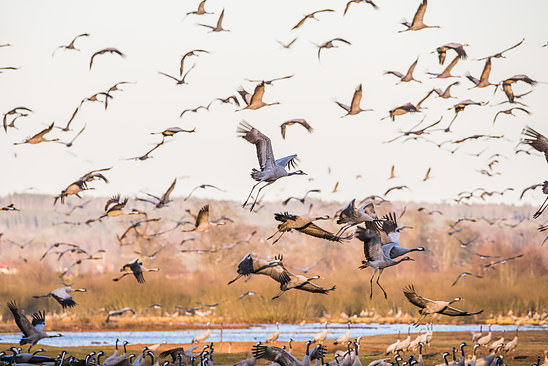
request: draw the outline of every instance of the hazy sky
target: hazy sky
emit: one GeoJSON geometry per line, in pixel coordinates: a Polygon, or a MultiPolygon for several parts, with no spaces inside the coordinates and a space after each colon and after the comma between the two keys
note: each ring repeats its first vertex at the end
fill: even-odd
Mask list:
{"type": "MultiPolygon", "coordinates": [[[[408,185],[410,190],[390,193],[389,199],[438,201],[454,199],[457,192],[481,187],[498,190],[513,186],[517,191],[489,201],[517,203],[522,188],[547,179],[544,157],[512,153],[526,124],[548,135],[548,111],[541,106],[548,100],[548,85],[539,84],[523,100],[532,115],[500,116],[493,128],[492,121],[496,112],[510,107],[500,89],[494,96],[492,87],[468,91],[472,84],[465,78],[451,91],[458,99],[447,100],[432,97],[424,103],[424,112],[380,121],[392,108],[410,102],[417,103],[433,86],[443,88],[457,79],[430,79],[425,71],[440,72],[445,67],[438,64],[435,48],[449,42],[468,43],[469,58],[455,66],[454,74],[479,76],[485,62],[474,60],[498,52],[525,38],[524,44],[506,54],[507,59],[494,59],[490,81],[496,82],[522,72],[539,81],[548,81],[546,66],[548,57],[546,16],[548,9],[547,1],[429,1],[424,23],[442,28],[400,33],[402,18],[411,20],[420,2],[415,0],[377,0],[378,11],[367,4],[352,4],[349,13],[343,16],[346,1],[317,1],[207,0],[206,9],[216,15],[184,15],[197,8],[199,0],[153,2],[117,1],[5,1],[0,17],[0,44],[9,42],[13,46],[0,48],[0,66],[17,66],[21,69],[0,74],[0,112],[5,112],[16,106],[27,106],[35,112],[17,121],[18,130],[0,131],[0,153],[4,175],[0,181],[0,193],[33,192],[56,194],[84,173],[92,169],[114,167],[107,175],[112,183],[92,183],[96,190],[84,194],[109,195],[120,193],[131,198],[144,191],[160,195],[175,177],[180,177],[174,195],[186,195],[192,187],[204,183],[215,184],[228,192],[209,191],[198,193],[205,197],[244,200],[254,182],[248,173],[258,166],[254,146],[235,135],[238,123],[244,119],[271,138],[276,158],[296,153],[307,176],[287,177],[264,190],[267,200],[302,194],[308,189],[321,188],[323,198],[341,200],[383,193],[389,186],[408,185]],[[451,134],[437,132],[425,137],[436,142],[479,134],[505,135],[506,140],[466,142],[454,155],[424,141],[382,144],[425,118],[424,125],[442,118],[444,128],[455,113],[447,108],[464,99],[488,102],[487,107],[470,106],[458,116],[451,134]],[[71,132],[56,130],[47,136],[67,141],[86,124],[87,128],[71,148],[56,143],[13,146],[53,122],[64,127],[81,99],[106,90],[118,81],[132,81],[115,94],[106,112],[100,103],[85,103],[73,123],[71,132]],[[214,104],[210,110],[178,116],[182,110],[208,104],[213,98],[234,95],[240,85],[252,92],[254,84],[244,79],[265,79],[296,74],[266,89],[263,101],[281,104],[252,111],[236,111],[233,105],[214,104]],[[145,161],[123,160],[143,154],[162,138],[149,134],[173,126],[198,129],[196,134],[177,134],[145,161]],[[211,52],[187,59],[186,66],[196,65],[187,78],[189,85],[177,85],[158,71],[178,76],[180,56],[197,47],[211,52]],[[362,108],[371,108],[375,111],[341,118],[344,113],[333,100],[349,104],[356,85],[363,83],[362,108]],[[423,82],[396,85],[396,77],[382,74],[384,70],[404,71],[419,56],[415,77],[423,82]],[[305,118],[315,129],[311,135],[300,126],[289,126],[285,141],[281,138],[279,125],[290,118],[305,118]],[[316,45],[340,36],[353,44],[324,50],[319,63],[316,45]],[[494,169],[501,174],[490,178],[478,172],[487,168],[488,157],[497,152],[506,155],[494,169]],[[127,55],[126,59],[109,54],[96,57],[91,72],[88,65],[91,54],[105,47],[116,47],[127,55]],[[211,33],[196,23],[215,24],[222,9],[226,9],[223,26],[231,32],[211,33]],[[331,7],[335,12],[318,14],[320,21],[308,20],[300,29],[290,30],[306,13],[331,7]],[[81,33],[91,33],[75,43],[82,51],[59,50],[52,59],[52,50],[81,33]],[[298,37],[291,49],[282,49],[276,40],[287,42],[298,37]],[[393,164],[398,178],[387,180],[393,164]],[[432,179],[421,181],[430,166],[432,179]],[[338,180],[340,192],[330,193],[338,180]],[[479,157],[469,155],[485,150],[479,157]]],[[[528,195],[526,202],[538,202],[543,196],[538,190],[528,195]]],[[[519,83],[514,89],[517,95],[532,89],[519,83]]],[[[455,55],[449,50],[446,65],[455,55]]]]}

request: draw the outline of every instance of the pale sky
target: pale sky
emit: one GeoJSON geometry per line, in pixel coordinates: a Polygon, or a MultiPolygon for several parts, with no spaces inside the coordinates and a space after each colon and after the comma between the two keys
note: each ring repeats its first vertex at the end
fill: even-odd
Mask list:
{"type": "MultiPolygon", "coordinates": [[[[235,135],[238,122],[245,120],[271,138],[276,158],[298,153],[299,167],[309,175],[284,178],[264,190],[267,200],[280,199],[319,187],[322,198],[344,201],[382,193],[389,187],[407,184],[411,190],[391,192],[389,199],[439,202],[454,199],[458,192],[481,187],[498,190],[513,186],[517,191],[488,201],[517,203],[522,188],[547,179],[544,157],[512,153],[525,124],[548,136],[548,111],[541,106],[548,100],[548,85],[539,84],[523,100],[531,116],[516,111],[517,117],[500,115],[494,128],[491,123],[496,112],[510,107],[501,89],[493,96],[493,87],[471,90],[467,79],[430,79],[425,71],[440,72],[445,67],[438,64],[435,47],[451,42],[467,43],[468,60],[459,62],[453,73],[479,77],[484,63],[475,59],[494,54],[526,38],[522,46],[508,52],[505,59],[494,59],[490,82],[498,82],[516,74],[526,74],[536,80],[548,82],[547,61],[548,57],[546,16],[548,9],[547,1],[430,1],[424,20],[427,25],[438,25],[442,28],[400,33],[402,18],[412,19],[420,0],[377,0],[378,11],[367,4],[352,4],[349,13],[343,17],[346,1],[295,1],[207,0],[206,9],[216,15],[184,16],[189,11],[196,10],[199,0],[148,2],[122,1],[27,1],[5,2],[0,17],[0,44],[9,43],[13,46],[0,48],[0,67],[17,66],[21,69],[0,74],[0,113],[24,105],[35,112],[17,121],[18,130],[0,131],[0,153],[4,173],[0,183],[0,195],[22,192],[57,194],[86,171],[113,166],[106,174],[112,183],[92,182],[96,190],[84,194],[106,196],[119,193],[130,198],[146,191],[160,196],[175,177],[190,176],[179,180],[173,196],[185,196],[196,184],[209,183],[225,189],[226,193],[213,191],[199,192],[198,196],[243,201],[254,183],[249,175],[252,168],[258,167],[254,146],[235,135]],[[444,128],[455,113],[447,108],[464,99],[488,102],[487,107],[470,106],[458,116],[450,135],[439,132],[426,137],[437,142],[479,134],[504,135],[508,140],[466,142],[454,155],[423,141],[382,144],[425,118],[424,126],[443,117],[444,128]],[[53,122],[64,127],[81,99],[106,90],[118,81],[136,82],[122,86],[123,92],[115,92],[106,112],[100,103],[85,103],[73,123],[71,132],[54,131],[47,136],[67,141],[87,123],[87,128],[70,149],[58,143],[13,146],[53,122]],[[232,105],[214,104],[210,110],[178,116],[182,110],[208,104],[213,98],[233,95],[241,84],[250,92],[255,86],[244,79],[268,79],[292,74],[296,76],[267,88],[263,100],[281,105],[237,112],[232,105]],[[462,82],[451,91],[458,98],[447,100],[432,97],[423,104],[428,110],[381,121],[390,109],[408,102],[416,103],[433,87],[444,88],[455,80],[462,82]],[[150,155],[154,157],[145,161],[123,160],[143,154],[162,138],[149,134],[173,126],[198,129],[196,134],[178,134],[150,155]],[[158,72],[177,75],[182,54],[197,47],[211,53],[186,59],[186,67],[196,64],[188,76],[189,85],[178,85],[158,72]],[[349,104],[356,85],[363,83],[362,109],[371,108],[375,111],[341,118],[344,113],[333,100],[349,104]],[[396,77],[382,74],[386,70],[405,71],[419,57],[414,77],[424,82],[396,84],[396,77]],[[289,126],[285,141],[281,138],[279,124],[291,118],[305,118],[315,130],[311,135],[300,126],[289,126]],[[487,168],[488,156],[497,153],[506,155],[494,169],[503,174],[488,178],[477,171],[487,168]],[[316,45],[340,36],[353,44],[322,50],[322,60],[318,62],[316,45]],[[226,9],[223,26],[231,32],[211,33],[196,23],[215,24],[222,9],[226,9]],[[331,7],[335,12],[318,14],[319,21],[309,20],[299,29],[290,30],[306,13],[331,7]],[[127,54],[126,58],[108,54],[96,57],[91,72],[88,63],[93,52],[112,46],[127,54]],[[59,50],[52,59],[52,51],[82,32],[92,36],[78,39],[76,45],[81,51],[59,50]],[[276,40],[287,42],[299,37],[290,50],[282,49],[276,40]],[[393,164],[398,178],[387,180],[393,164]],[[432,179],[421,181],[430,166],[432,179]],[[330,193],[338,180],[340,192],[330,193]],[[480,157],[469,156],[486,149],[480,157]]],[[[544,197],[539,190],[528,194],[525,202],[537,203],[544,197]]],[[[513,88],[518,95],[532,88],[520,83],[513,88]]],[[[453,59],[455,52],[449,51],[445,65],[453,59]]]]}

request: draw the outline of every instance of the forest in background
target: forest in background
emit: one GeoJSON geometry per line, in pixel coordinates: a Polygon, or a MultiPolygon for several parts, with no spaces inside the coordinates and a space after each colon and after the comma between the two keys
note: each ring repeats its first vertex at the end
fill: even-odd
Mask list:
{"type": "MultiPolygon", "coordinates": [[[[364,321],[388,320],[409,322],[417,317],[417,309],[406,300],[400,289],[413,283],[419,294],[432,299],[447,300],[459,296],[465,299],[456,307],[470,311],[485,310],[474,321],[491,321],[496,318],[512,322],[519,320],[538,323],[545,316],[548,293],[548,254],[542,245],[545,235],[537,231],[538,224],[528,219],[534,207],[497,204],[426,204],[407,202],[386,202],[376,205],[378,216],[395,211],[400,226],[410,225],[401,235],[401,246],[409,247],[423,246],[427,251],[410,253],[416,261],[404,263],[384,271],[380,281],[388,294],[386,301],[377,285],[373,286],[373,300],[369,299],[369,281],[372,269],[358,270],[363,254],[362,243],[356,239],[335,243],[294,232],[288,233],[274,246],[265,239],[276,231],[275,212],[286,211],[296,214],[307,214],[312,203],[311,216],[333,215],[348,202],[309,200],[305,205],[293,200],[285,207],[278,203],[263,203],[255,214],[242,209],[240,202],[176,198],[166,208],[154,209],[145,203],[131,199],[125,209],[147,211],[147,218],[161,218],[138,228],[139,235],[131,230],[121,242],[117,238],[133,223],[143,220],[144,216],[107,217],[100,222],[85,224],[86,220],[99,217],[108,198],[69,198],[66,203],[53,206],[53,197],[48,195],[16,194],[0,198],[2,205],[12,203],[21,211],[0,211],[0,260],[5,270],[0,273],[0,299],[15,299],[27,313],[44,309],[54,314],[53,322],[70,321],[103,325],[108,311],[129,307],[137,312],[137,320],[146,317],[173,317],[180,321],[222,321],[226,323],[287,322],[313,321],[322,318],[337,320],[355,316],[364,321]],[[227,285],[236,275],[237,264],[249,251],[266,258],[282,253],[286,266],[302,268],[318,263],[307,275],[321,275],[316,283],[326,288],[336,285],[336,290],[327,296],[291,290],[275,301],[270,299],[279,292],[277,283],[264,276],[252,276],[227,285]],[[62,279],[77,288],[84,287],[88,292],[73,294],[78,306],[64,311],[53,299],[33,299],[32,295],[41,295],[61,286],[59,275],[83,255],[66,253],[58,262],[54,249],[41,261],[42,254],[55,242],[74,243],[103,259],[83,262],[69,270],[62,279]],[[195,213],[209,202],[211,220],[224,216],[233,220],[202,233],[181,231],[191,229],[192,225],[176,225],[181,220],[194,221],[189,212],[195,213]],[[160,272],[145,273],[146,284],[138,284],[132,276],[113,282],[121,266],[137,257],[149,268],[158,267],[160,272]],[[191,307],[222,302],[216,309],[202,308],[203,317],[185,317],[175,306],[191,307]],[[523,257],[487,268],[485,264],[519,254],[523,257]],[[464,270],[484,277],[464,277],[454,286],[450,285],[464,270]],[[237,298],[247,291],[255,291],[258,295],[237,298]],[[157,302],[163,309],[144,310],[157,302]],[[474,239],[466,248],[459,244],[474,239]],[[237,242],[248,238],[255,231],[249,242],[237,242]],[[494,258],[481,258],[477,253],[494,258]]],[[[334,231],[338,228],[334,220],[318,222],[321,227],[334,231]]],[[[13,322],[8,308],[1,305],[0,313],[6,322],[13,322]]],[[[442,317],[436,321],[467,321],[472,320],[442,317]]]]}

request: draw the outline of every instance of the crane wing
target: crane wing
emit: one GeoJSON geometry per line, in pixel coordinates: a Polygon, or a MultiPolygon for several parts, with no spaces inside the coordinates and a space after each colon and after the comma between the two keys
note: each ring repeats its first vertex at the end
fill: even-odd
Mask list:
{"type": "Polygon", "coordinates": [[[364,255],[367,261],[381,260],[384,256],[381,246],[381,240],[380,236],[376,233],[370,230],[358,227],[356,232],[357,238],[363,242],[364,255]]]}
{"type": "Polygon", "coordinates": [[[403,293],[412,304],[421,308],[425,308],[428,304],[433,302],[434,301],[425,298],[417,294],[415,290],[413,285],[408,285],[407,287],[403,289],[403,293]]]}
{"type": "Polygon", "coordinates": [[[16,324],[26,337],[29,337],[35,331],[33,327],[27,317],[20,312],[17,308],[16,302],[12,300],[7,303],[7,305],[14,317],[16,324]]]}
{"type": "Polygon", "coordinates": [[[445,315],[452,316],[469,316],[481,314],[483,310],[476,312],[471,313],[454,308],[450,306],[447,306],[441,313],[445,315]]]}
{"type": "Polygon", "coordinates": [[[244,121],[242,121],[237,129],[237,133],[241,135],[245,140],[255,145],[256,146],[257,156],[261,170],[263,170],[268,166],[273,166],[274,162],[274,155],[272,149],[271,140],[265,135],[261,133],[261,132],[244,121]]]}
{"type": "Polygon", "coordinates": [[[252,347],[253,356],[257,359],[261,359],[262,358],[270,361],[275,362],[282,366],[295,366],[301,364],[296,358],[286,351],[280,348],[271,346],[256,345],[252,347]]]}

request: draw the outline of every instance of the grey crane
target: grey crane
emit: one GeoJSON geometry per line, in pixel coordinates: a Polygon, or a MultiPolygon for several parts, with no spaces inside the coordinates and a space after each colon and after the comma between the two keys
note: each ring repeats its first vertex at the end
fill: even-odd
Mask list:
{"type": "Polygon", "coordinates": [[[277,256],[270,260],[258,257],[253,253],[247,253],[239,263],[237,269],[238,275],[232,280],[228,282],[228,286],[243,276],[249,276],[252,274],[260,274],[268,276],[279,282],[286,282],[290,280],[289,276],[280,265],[282,259],[281,255],[277,256]]]}
{"type": "Polygon", "coordinates": [[[26,143],[31,144],[37,144],[43,142],[52,142],[60,140],[57,138],[52,139],[48,139],[44,138],[45,135],[51,132],[54,126],[54,124],[52,121],[51,125],[27,139],[21,142],[17,142],[13,144],[15,145],[26,144],[26,143]]]}
{"type": "Polygon", "coordinates": [[[481,74],[480,79],[474,78],[471,74],[467,74],[466,77],[476,85],[473,87],[482,88],[489,86],[495,86],[495,87],[499,84],[493,84],[488,80],[490,75],[492,65],[491,62],[491,58],[487,58],[483,70],[481,74]]]}
{"type": "Polygon", "coordinates": [[[38,342],[42,339],[46,338],[61,337],[63,334],[49,335],[43,331],[45,324],[45,313],[41,311],[32,314],[32,324],[28,319],[17,307],[16,303],[13,300],[6,303],[11,312],[17,325],[23,334],[23,336],[19,342],[21,345],[30,344],[28,351],[38,342]]]}
{"type": "Polygon", "coordinates": [[[421,81],[414,79],[413,74],[414,70],[417,65],[418,61],[418,57],[411,65],[408,69],[407,73],[405,75],[400,72],[396,71],[385,71],[384,74],[391,74],[399,78],[401,83],[402,82],[406,82],[415,81],[419,83],[423,83],[421,81]]]}
{"type": "Polygon", "coordinates": [[[265,103],[262,99],[264,94],[265,88],[265,82],[261,81],[255,88],[253,94],[248,93],[245,89],[241,88],[237,92],[239,93],[247,106],[240,110],[250,109],[251,110],[255,110],[266,106],[270,106],[280,104],[279,102],[265,103]]]}
{"type": "Polygon", "coordinates": [[[62,49],[79,51],[81,50],[75,47],[75,41],[79,38],[84,37],[88,37],[91,35],[87,33],[82,33],[84,34],[80,34],[74,37],[69,44],[65,45],[61,45],[55,48],[51,56],[53,57],[57,50],[62,49]]]}
{"type": "Polygon", "coordinates": [[[299,275],[294,274],[286,269],[280,260],[280,267],[282,268],[289,278],[289,281],[280,282],[280,291],[277,295],[272,298],[272,300],[276,299],[283,295],[287,291],[292,289],[296,289],[308,292],[325,294],[326,295],[330,292],[335,290],[335,285],[328,289],[318,286],[310,281],[321,278],[318,275],[310,277],[299,275]]]}
{"type": "Polygon", "coordinates": [[[175,178],[164,194],[160,197],[148,193],[144,193],[155,200],[138,198],[137,200],[150,203],[155,205],[154,206],[157,208],[161,208],[166,206],[173,200],[170,200],[170,195],[174,189],[176,184],[177,179],[175,178]]]}
{"type": "Polygon", "coordinates": [[[223,9],[220,15],[216,24],[216,26],[214,26],[203,24],[197,24],[199,25],[208,28],[212,29],[211,30],[210,32],[215,32],[230,31],[222,27],[222,22],[224,18],[224,9],[223,9]]]}
{"type": "Polygon", "coordinates": [[[427,5],[427,0],[423,0],[419,6],[417,10],[411,23],[407,21],[403,21],[401,24],[407,27],[407,29],[398,32],[415,31],[420,30],[426,28],[440,28],[440,26],[429,26],[424,24],[423,19],[426,11],[427,5]]]}
{"type": "Polygon", "coordinates": [[[446,88],[443,92],[439,88],[435,88],[433,89],[438,95],[440,97],[444,99],[453,98],[450,93],[450,90],[452,86],[460,84],[460,82],[458,81],[452,83],[448,86],[446,88]]]}
{"type": "Polygon", "coordinates": [[[318,10],[311,13],[305,15],[291,30],[297,29],[298,28],[303,25],[306,20],[309,19],[314,19],[318,21],[320,20],[315,17],[316,14],[324,12],[333,12],[336,10],[330,9],[321,9],[323,10],[318,10]]]}
{"type": "Polygon", "coordinates": [[[212,14],[214,13],[206,12],[205,9],[205,4],[207,0],[203,0],[199,3],[198,8],[196,11],[191,11],[186,14],[188,15],[193,14],[197,15],[212,14]]]}
{"type": "Polygon", "coordinates": [[[338,41],[336,42],[342,42],[350,45],[352,44],[348,41],[342,38],[334,38],[322,44],[318,45],[316,45],[318,48],[318,60],[320,60],[321,49],[339,48],[332,42],[338,41]]]}
{"type": "Polygon", "coordinates": [[[112,54],[116,54],[122,57],[123,59],[125,56],[125,54],[115,48],[106,48],[96,52],[91,56],[90,60],[89,69],[91,70],[93,63],[94,59],[96,56],[108,53],[112,54]]]}
{"type": "Polygon", "coordinates": [[[382,221],[382,219],[378,219],[374,206],[373,202],[369,202],[362,206],[357,208],[355,204],[356,199],[352,199],[347,206],[340,211],[338,221],[337,219],[337,224],[345,224],[336,234],[336,236],[341,236],[347,230],[352,227],[368,221],[382,221]]]}
{"type": "Polygon", "coordinates": [[[495,124],[497,117],[501,114],[505,114],[515,116],[513,113],[514,110],[520,110],[524,112],[528,115],[532,113],[527,110],[521,107],[513,107],[508,109],[499,111],[495,114],[493,121],[493,125],[495,124]]]}
{"type": "Polygon", "coordinates": [[[373,111],[373,109],[362,109],[360,105],[362,97],[362,84],[359,84],[354,93],[353,96],[350,106],[344,104],[337,101],[334,102],[340,107],[344,109],[347,113],[346,115],[341,116],[341,118],[346,116],[349,115],[355,115],[365,111],[373,111]]]}
{"type": "Polygon", "coordinates": [[[427,74],[432,75],[436,78],[443,78],[458,77],[460,76],[451,75],[451,72],[461,58],[461,56],[457,55],[445,69],[440,73],[435,73],[427,72],[427,74]]]}
{"type": "Polygon", "coordinates": [[[49,297],[53,297],[63,308],[72,307],[76,306],[77,304],[69,293],[72,292],[86,292],[86,288],[74,289],[70,286],[58,288],[44,295],[36,295],[32,297],[36,298],[49,297]]]}
{"type": "Polygon", "coordinates": [[[256,146],[257,156],[261,170],[252,169],[251,177],[258,182],[252,188],[247,198],[242,206],[246,205],[254,190],[261,182],[266,182],[263,186],[258,189],[254,202],[251,206],[250,211],[252,211],[256,203],[262,189],[273,183],[280,178],[295,175],[307,175],[301,170],[297,170],[293,172],[287,172],[284,167],[294,167],[297,156],[296,154],[288,156],[275,160],[272,148],[271,140],[266,136],[246,122],[242,120],[236,132],[247,141],[256,146]]]}
{"type": "Polygon", "coordinates": [[[298,118],[296,119],[289,120],[285,122],[284,122],[280,125],[282,138],[285,139],[287,126],[290,126],[295,124],[299,124],[305,128],[309,133],[313,133],[313,129],[308,123],[305,119],[298,118]]]}
{"type": "Polygon", "coordinates": [[[437,51],[438,55],[439,62],[442,66],[445,61],[446,56],[446,52],[451,49],[453,49],[462,59],[466,59],[467,57],[466,51],[464,50],[464,46],[470,46],[467,44],[462,44],[454,42],[452,42],[447,44],[440,46],[436,48],[436,53],[437,51]]]}
{"type": "Polygon", "coordinates": [[[367,3],[371,5],[374,9],[378,9],[378,6],[371,0],[351,0],[346,4],[345,9],[343,15],[344,17],[348,11],[351,4],[354,3],[358,4],[364,2],[362,3],[367,3]]]}
{"type": "Polygon", "coordinates": [[[373,274],[370,280],[370,299],[373,295],[372,285],[374,276],[379,272],[376,282],[383,292],[386,299],[387,298],[387,294],[380,284],[379,281],[381,275],[384,269],[398,264],[404,261],[413,261],[415,260],[407,256],[397,261],[387,257],[382,249],[380,236],[376,233],[370,230],[358,227],[356,232],[357,234],[357,238],[363,242],[365,259],[359,268],[362,269],[369,267],[373,268],[374,270],[373,274]]]}
{"type": "Polygon", "coordinates": [[[454,308],[450,306],[452,303],[463,300],[459,296],[450,301],[438,301],[425,298],[417,294],[413,285],[409,285],[402,290],[407,299],[414,305],[420,308],[419,311],[420,317],[415,323],[415,325],[419,325],[421,320],[426,316],[430,314],[438,313],[450,316],[469,316],[481,314],[483,310],[471,313],[454,308]]]}
{"type": "Polygon", "coordinates": [[[117,316],[121,316],[122,314],[126,312],[130,312],[134,315],[137,313],[132,309],[128,307],[125,307],[125,308],[118,310],[113,310],[108,312],[105,322],[108,323],[111,317],[117,316]]]}
{"type": "Polygon", "coordinates": [[[376,231],[381,237],[382,249],[386,256],[394,259],[415,251],[425,251],[425,248],[421,246],[414,248],[406,248],[400,246],[400,238],[401,230],[406,227],[398,227],[396,216],[395,212],[391,212],[381,218],[382,222],[366,222],[366,227],[373,231],[376,231]]]}
{"type": "Polygon", "coordinates": [[[113,281],[119,281],[124,277],[128,275],[133,274],[136,279],[138,283],[145,283],[145,280],[143,276],[143,272],[155,272],[159,271],[159,268],[148,269],[142,266],[142,262],[137,258],[131,262],[124,265],[120,270],[120,272],[127,271],[119,277],[113,279],[113,281]]]}

